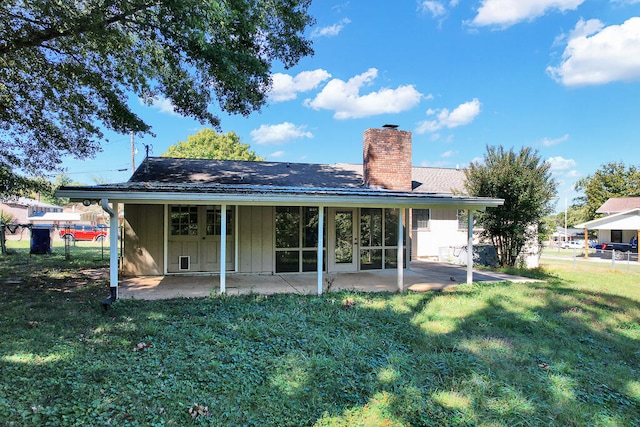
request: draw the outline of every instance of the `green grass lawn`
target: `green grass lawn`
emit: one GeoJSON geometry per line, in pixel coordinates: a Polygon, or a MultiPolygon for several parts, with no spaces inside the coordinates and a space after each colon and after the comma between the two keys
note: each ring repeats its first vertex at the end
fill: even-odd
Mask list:
{"type": "Polygon", "coordinates": [[[0,259],[0,426],[78,425],[343,426],[547,426],[640,426],[640,273],[585,266],[559,260],[546,260],[545,268],[533,273],[547,282],[524,284],[462,285],[448,292],[389,294],[331,293],[321,297],[296,295],[215,297],[199,300],[141,301],[119,300],[105,313],[99,303],[108,295],[107,279],[93,280],[92,265],[105,266],[97,246],[74,252],[69,262],[54,248],[54,256],[29,256],[24,249],[0,259]]]}

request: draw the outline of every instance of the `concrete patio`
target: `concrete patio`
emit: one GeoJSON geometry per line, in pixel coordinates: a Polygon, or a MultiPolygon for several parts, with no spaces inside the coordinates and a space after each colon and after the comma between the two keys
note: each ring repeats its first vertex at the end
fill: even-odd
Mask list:
{"type": "MultiPolygon", "coordinates": [[[[186,276],[172,275],[170,276],[153,276],[125,278],[119,282],[119,298],[128,298],[149,300],[179,298],[200,298],[219,294],[219,275],[192,275],[186,276]]],[[[262,275],[229,273],[225,276],[227,295],[247,294],[251,293],[266,294],[286,293],[317,294],[317,273],[308,273],[266,274],[262,275]]],[[[421,261],[413,261],[404,272],[404,289],[418,292],[438,291],[466,282],[466,267],[452,264],[421,261]]],[[[396,270],[377,270],[368,272],[324,274],[324,292],[330,284],[331,290],[353,290],[371,292],[397,292],[397,274],[396,270]]],[[[473,276],[474,282],[498,282],[502,281],[521,282],[532,282],[536,280],[502,273],[474,269],[473,276]]]]}

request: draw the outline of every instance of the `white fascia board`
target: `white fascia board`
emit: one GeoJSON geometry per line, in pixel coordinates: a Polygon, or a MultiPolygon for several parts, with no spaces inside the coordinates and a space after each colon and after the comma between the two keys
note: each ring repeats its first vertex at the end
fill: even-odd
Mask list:
{"type": "Polygon", "coordinates": [[[635,208],[630,210],[607,216],[600,218],[576,225],[575,228],[588,229],[607,229],[609,230],[613,229],[636,230],[640,230],[640,208],[635,208]]]}
{"type": "Polygon", "coordinates": [[[294,206],[316,206],[321,205],[329,207],[393,207],[416,208],[441,207],[460,209],[483,210],[487,207],[495,207],[504,204],[502,199],[464,197],[458,196],[439,195],[419,197],[410,197],[399,195],[373,195],[369,196],[357,195],[291,194],[253,194],[211,193],[161,192],[132,192],[108,191],[57,190],[56,196],[79,200],[88,199],[93,200],[106,199],[110,201],[122,203],[161,204],[167,203],[178,204],[217,204],[224,203],[237,205],[294,206]]]}

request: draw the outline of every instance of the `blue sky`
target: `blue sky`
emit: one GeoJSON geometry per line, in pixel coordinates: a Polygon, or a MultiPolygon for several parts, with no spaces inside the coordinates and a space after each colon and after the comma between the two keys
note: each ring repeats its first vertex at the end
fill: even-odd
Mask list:
{"type": "MultiPolygon", "coordinates": [[[[315,55],[301,60],[297,67],[287,70],[275,63],[272,89],[267,107],[247,117],[229,116],[212,104],[211,110],[222,118],[222,132],[234,131],[260,155],[271,161],[322,163],[362,163],[362,135],[365,129],[391,123],[413,133],[413,163],[418,166],[463,167],[485,155],[487,145],[501,145],[505,148],[531,146],[550,164],[559,186],[559,211],[577,195],[572,186],[580,178],[595,172],[600,165],[613,160],[638,165],[640,145],[640,0],[486,0],[382,1],[360,0],[340,1],[316,0],[309,10],[318,23],[308,31],[314,43],[315,55]]],[[[156,137],[136,138],[136,165],[143,159],[146,143],[155,157],[203,127],[199,122],[177,116],[168,101],[160,99],[151,107],[132,98],[129,105],[151,125],[156,137]]],[[[64,161],[71,179],[91,185],[96,177],[107,182],[125,182],[130,176],[131,156],[129,135],[109,135],[96,159],[64,161]]]]}

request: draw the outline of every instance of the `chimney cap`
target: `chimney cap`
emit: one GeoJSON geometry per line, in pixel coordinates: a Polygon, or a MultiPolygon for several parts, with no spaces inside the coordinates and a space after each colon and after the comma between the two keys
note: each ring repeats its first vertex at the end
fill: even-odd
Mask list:
{"type": "Polygon", "coordinates": [[[399,126],[395,124],[386,124],[382,126],[383,128],[388,129],[394,129],[394,130],[398,128],[399,126]]]}

